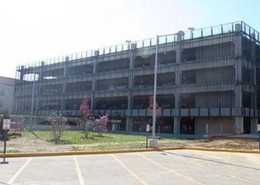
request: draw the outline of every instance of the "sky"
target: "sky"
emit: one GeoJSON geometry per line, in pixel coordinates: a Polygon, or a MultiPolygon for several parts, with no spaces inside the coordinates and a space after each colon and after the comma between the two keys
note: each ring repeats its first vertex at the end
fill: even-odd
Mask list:
{"type": "Polygon", "coordinates": [[[127,40],[134,41],[166,34],[176,33],[180,30],[186,31],[189,27],[200,28],[238,21],[244,21],[255,29],[260,31],[260,0],[155,0],[21,0],[0,0],[0,76],[15,78],[16,66],[37,62],[56,57],[69,55],[69,54],[123,43],[127,40]]]}

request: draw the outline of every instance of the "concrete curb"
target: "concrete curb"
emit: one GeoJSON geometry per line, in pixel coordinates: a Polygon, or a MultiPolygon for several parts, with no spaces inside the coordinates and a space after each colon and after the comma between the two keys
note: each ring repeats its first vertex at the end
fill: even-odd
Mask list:
{"type": "Polygon", "coordinates": [[[223,149],[207,148],[187,147],[182,147],[174,148],[170,147],[166,147],[164,148],[158,148],[154,149],[152,148],[125,150],[116,150],[96,151],[82,151],[62,152],[49,152],[29,153],[7,153],[6,155],[2,154],[0,154],[0,158],[7,157],[5,158],[25,157],[35,157],[54,156],[74,155],[89,155],[104,154],[121,153],[125,153],[144,152],[156,151],[173,150],[198,150],[203,151],[222,152],[241,153],[256,154],[260,154],[260,151],[247,150],[243,150],[223,149]]]}
{"type": "MultiPolygon", "coordinates": [[[[123,150],[113,150],[95,151],[81,151],[63,152],[47,152],[29,153],[7,153],[6,155],[2,154],[0,154],[0,158],[4,157],[4,156],[9,158],[20,157],[33,157],[50,156],[54,156],[71,155],[89,155],[104,154],[121,153],[127,153],[142,152],[159,151],[163,150],[161,148],[156,149],[150,148],[145,149],[141,149],[123,150]]],[[[172,148],[172,150],[179,150],[184,148],[172,148]]]]}
{"type": "Polygon", "coordinates": [[[220,152],[238,153],[242,153],[255,154],[260,154],[260,151],[254,150],[241,150],[227,149],[223,149],[211,148],[207,148],[191,147],[185,147],[182,149],[187,150],[196,150],[205,151],[220,152]]]}

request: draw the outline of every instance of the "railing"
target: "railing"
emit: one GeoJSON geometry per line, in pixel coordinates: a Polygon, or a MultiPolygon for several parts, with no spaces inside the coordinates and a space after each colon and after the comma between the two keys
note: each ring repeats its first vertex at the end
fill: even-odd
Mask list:
{"type": "MultiPolygon", "coordinates": [[[[66,60],[73,61],[78,60],[86,58],[94,57],[98,55],[104,55],[121,52],[128,51],[134,48],[142,48],[154,46],[156,45],[156,37],[135,41],[129,41],[122,44],[115,45],[101,48],[72,54],[67,55],[44,60],[41,60],[32,64],[25,64],[23,68],[27,68],[34,67],[32,68],[38,67],[42,65],[42,61],[46,64],[53,64],[68,61],[66,60]]],[[[236,31],[236,24],[240,24],[241,31],[260,42],[260,33],[242,21],[234,22],[225,24],[197,29],[191,28],[187,31],[183,32],[184,34],[182,38],[184,40],[188,40],[216,35],[231,33],[236,31]]],[[[177,42],[178,33],[173,34],[159,35],[159,45],[177,42]]],[[[16,70],[21,70],[23,66],[18,66],[16,70]]]]}
{"type": "MultiPolygon", "coordinates": [[[[253,117],[257,117],[260,115],[260,111],[259,109],[247,108],[225,107],[223,108],[185,108],[173,109],[175,108],[169,109],[162,109],[161,114],[162,117],[195,117],[222,116],[240,116],[253,117]]],[[[104,115],[106,114],[110,116],[119,116],[123,117],[128,116],[141,116],[147,117],[151,116],[151,114],[148,109],[95,109],[93,113],[95,115],[104,115]]],[[[62,110],[64,111],[58,110],[38,110],[37,112],[39,116],[47,116],[49,115],[53,112],[67,116],[80,116],[80,111],[78,110],[62,110]]]]}

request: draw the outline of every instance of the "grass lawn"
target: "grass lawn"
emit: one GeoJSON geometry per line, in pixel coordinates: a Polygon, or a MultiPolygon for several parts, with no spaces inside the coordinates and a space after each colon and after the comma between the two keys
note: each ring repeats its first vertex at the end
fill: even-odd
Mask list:
{"type": "MultiPolygon", "coordinates": [[[[8,152],[43,152],[50,151],[48,152],[63,151],[86,151],[109,150],[136,149],[146,148],[146,135],[134,135],[111,133],[106,133],[101,137],[96,133],[91,133],[87,139],[86,139],[81,131],[66,131],[63,133],[60,143],[54,143],[53,138],[51,131],[35,131],[33,132],[23,131],[21,136],[15,136],[9,135],[9,139],[11,139],[7,142],[8,148],[8,152]]],[[[160,147],[197,147],[216,148],[237,149],[258,150],[259,145],[258,140],[246,139],[238,139],[222,137],[219,137],[207,139],[181,139],[171,137],[173,138],[160,138],[159,143],[160,147]]],[[[0,142],[0,148],[3,148],[3,142],[0,142]]]]}
{"type": "MultiPolygon", "coordinates": [[[[117,134],[115,133],[104,133],[103,136],[98,136],[98,134],[96,133],[91,133],[88,138],[85,138],[81,131],[65,131],[62,136],[61,141],[57,144],[84,144],[103,143],[112,143],[117,142],[115,143],[135,142],[143,142],[146,140],[146,136],[138,135],[117,134]]],[[[53,139],[51,131],[34,131],[34,134],[38,137],[50,142],[55,142],[51,139],[53,139]]],[[[23,132],[22,135],[23,137],[27,137],[31,136],[32,133],[28,132],[23,132]]]]}
{"type": "Polygon", "coordinates": [[[30,139],[33,135],[39,139],[43,140],[56,145],[56,147],[67,145],[71,145],[71,149],[70,150],[74,151],[90,149],[93,150],[103,150],[118,149],[141,148],[145,148],[146,146],[146,136],[142,135],[130,135],[126,134],[108,133],[104,133],[103,136],[98,136],[98,134],[93,132],[91,133],[90,134],[88,138],[85,138],[84,134],[80,131],[65,131],[62,135],[60,142],[55,144],[53,140],[52,132],[50,131],[36,131],[32,132],[22,132],[22,137],[30,139]]]}

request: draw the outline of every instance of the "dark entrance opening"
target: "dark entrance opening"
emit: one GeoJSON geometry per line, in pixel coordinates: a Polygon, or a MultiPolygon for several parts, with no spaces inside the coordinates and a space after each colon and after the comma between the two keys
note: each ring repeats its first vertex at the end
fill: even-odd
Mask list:
{"type": "Polygon", "coordinates": [[[250,117],[244,117],[244,124],[243,122],[244,132],[245,134],[249,134],[251,131],[251,122],[250,117]]]}
{"type": "Polygon", "coordinates": [[[195,134],[195,118],[193,117],[182,117],[181,120],[181,129],[180,127],[181,134],[195,134]]]}

